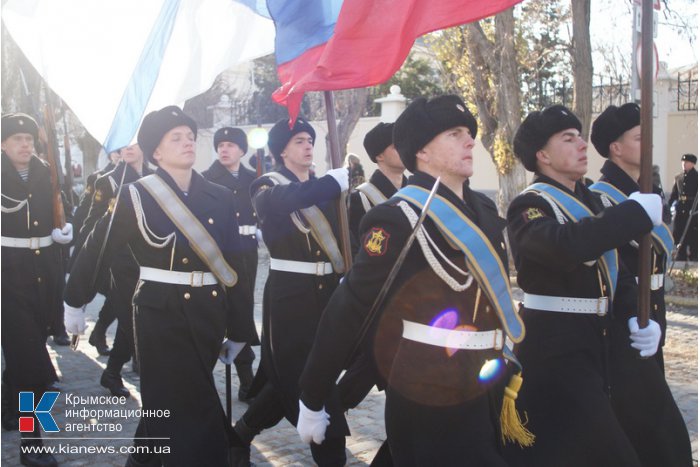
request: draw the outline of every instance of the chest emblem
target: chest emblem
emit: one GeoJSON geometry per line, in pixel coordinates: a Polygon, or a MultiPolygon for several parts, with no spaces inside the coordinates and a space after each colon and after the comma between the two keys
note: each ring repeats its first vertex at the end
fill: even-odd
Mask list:
{"type": "Polygon", "coordinates": [[[101,190],[97,189],[94,194],[94,201],[97,202],[101,202],[103,198],[103,195],[101,190]]]}
{"type": "Polygon", "coordinates": [[[384,229],[375,227],[371,229],[369,233],[365,237],[366,239],[364,247],[365,251],[371,256],[381,256],[385,254],[388,248],[388,242],[390,235],[384,229]]]}

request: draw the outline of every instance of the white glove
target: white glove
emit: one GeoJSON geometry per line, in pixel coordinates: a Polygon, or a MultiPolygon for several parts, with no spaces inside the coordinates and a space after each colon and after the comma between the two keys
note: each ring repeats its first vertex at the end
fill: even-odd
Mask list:
{"type": "Polygon", "coordinates": [[[64,323],[67,333],[74,335],[82,335],[87,327],[85,320],[85,314],[83,308],[76,308],[64,303],[64,323]]]}
{"type": "Polygon", "coordinates": [[[240,352],[244,347],[247,344],[243,342],[235,342],[228,339],[225,339],[222,344],[219,356],[219,360],[223,363],[227,365],[232,364],[235,358],[240,352]]]}
{"type": "Polygon", "coordinates": [[[326,176],[331,176],[338,184],[340,188],[341,192],[348,190],[349,186],[349,170],[345,167],[341,168],[332,169],[326,172],[326,176]]]}
{"type": "Polygon", "coordinates": [[[73,227],[71,223],[66,223],[62,229],[54,228],[52,231],[51,236],[54,242],[61,244],[67,244],[71,242],[73,238],[73,227]]]}
{"type": "Polygon", "coordinates": [[[652,357],[657,351],[661,336],[661,332],[659,324],[653,320],[649,320],[648,326],[643,329],[640,329],[638,324],[637,317],[633,317],[628,320],[628,325],[630,332],[630,337],[632,341],[631,347],[640,351],[640,357],[652,357]]]}
{"type": "Polygon", "coordinates": [[[255,233],[258,243],[264,243],[262,231],[258,228],[257,230],[256,228],[256,233],[255,233]]]}
{"type": "Polygon", "coordinates": [[[634,192],[629,197],[629,199],[635,201],[641,205],[652,222],[654,226],[658,226],[662,224],[662,216],[663,206],[661,197],[659,195],[651,193],[646,193],[634,192]]]}
{"type": "Polygon", "coordinates": [[[324,441],[326,428],[330,424],[329,415],[323,408],[319,411],[313,411],[307,408],[301,400],[299,400],[299,414],[297,426],[297,430],[303,443],[312,443],[320,444],[324,441]]]}

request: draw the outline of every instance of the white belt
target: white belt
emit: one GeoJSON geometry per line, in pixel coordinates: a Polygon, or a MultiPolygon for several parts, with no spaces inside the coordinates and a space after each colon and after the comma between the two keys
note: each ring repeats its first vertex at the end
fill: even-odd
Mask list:
{"type": "Polygon", "coordinates": [[[257,227],[254,225],[239,225],[239,234],[242,235],[255,235],[257,227]]]}
{"type": "Polygon", "coordinates": [[[187,272],[165,270],[148,267],[140,267],[140,279],[150,281],[173,284],[188,285],[195,287],[199,287],[207,285],[213,285],[217,283],[215,275],[210,272],[197,271],[187,272]]]}
{"type": "Polygon", "coordinates": [[[403,330],[402,337],[409,340],[444,348],[472,350],[489,349],[502,350],[504,343],[504,334],[502,330],[480,331],[471,331],[444,329],[404,320],[403,320],[403,330]]]}
{"type": "Polygon", "coordinates": [[[331,262],[305,262],[270,258],[270,268],[276,271],[291,272],[296,273],[311,274],[319,276],[327,275],[333,273],[333,268],[331,262]]]}
{"type": "Polygon", "coordinates": [[[607,312],[608,308],[608,297],[592,298],[562,297],[538,295],[525,293],[523,303],[526,308],[540,310],[558,312],[588,314],[596,314],[603,317],[607,312]]]}
{"type": "MultiPolygon", "coordinates": [[[[662,274],[652,274],[650,277],[650,289],[652,290],[656,290],[661,289],[664,285],[664,275],[662,274]]],[[[639,281],[639,277],[637,275],[635,278],[638,284],[639,281]]]]}
{"type": "Polygon", "coordinates": [[[6,237],[4,236],[0,237],[1,246],[6,247],[23,248],[36,249],[45,247],[49,246],[54,243],[51,235],[43,237],[20,238],[10,237],[6,237]]]}

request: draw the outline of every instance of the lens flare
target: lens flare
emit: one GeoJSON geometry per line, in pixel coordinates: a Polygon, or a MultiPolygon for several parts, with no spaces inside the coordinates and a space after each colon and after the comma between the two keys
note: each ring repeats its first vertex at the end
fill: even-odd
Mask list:
{"type": "Polygon", "coordinates": [[[482,383],[486,383],[490,382],[494,380],[499,376],[502,371],[504,367],[504,362],[500,359],[494,359],[490,360],[487,360],[481,368],[479,375],[479,381],[482,383]]]}
{"type": "Polygon", "coordinates": [[[430,323],[429,326],[438,328],[447,329],[454,329],[457,325],[459,317],[457,311],[453,309],[448,309],[438,314],[430,323]]]}

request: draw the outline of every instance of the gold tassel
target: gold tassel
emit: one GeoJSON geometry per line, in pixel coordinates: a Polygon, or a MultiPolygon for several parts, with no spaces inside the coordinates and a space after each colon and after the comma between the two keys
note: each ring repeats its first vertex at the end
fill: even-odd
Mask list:
{"type": "Polygon", "coordinates": [[[515,406],[515,400],[517,399],[518,393],[522,385],[523,380],[519,373],[512,376],[508,385],[505,389],[505,396],[503,402],[500,418],[502,435],[502,440],[504,444],[508,441],[516,443],[523,447],[533,446],[535,435],[526,429],[515,406]]]}

